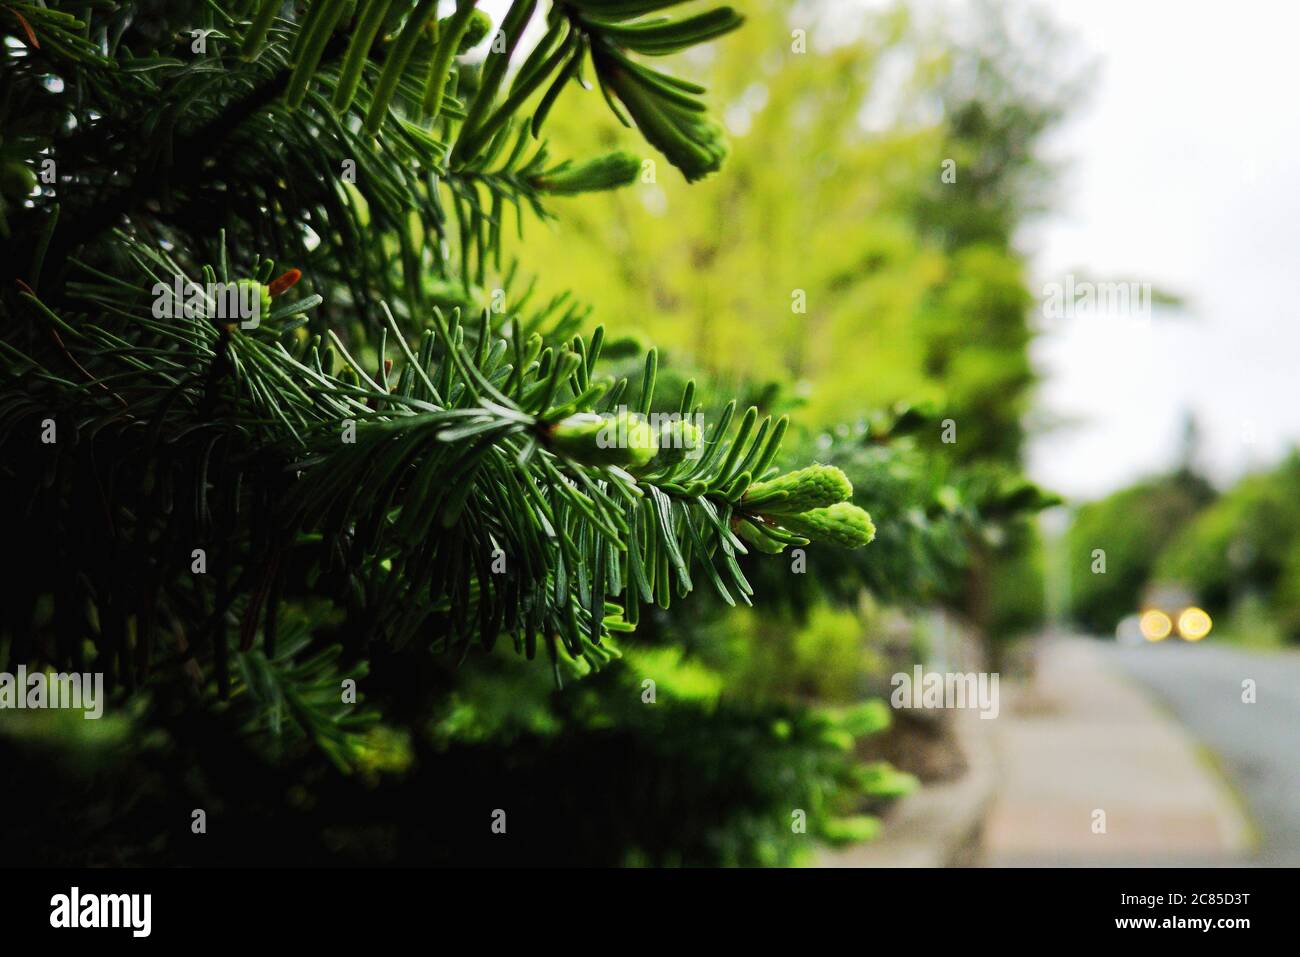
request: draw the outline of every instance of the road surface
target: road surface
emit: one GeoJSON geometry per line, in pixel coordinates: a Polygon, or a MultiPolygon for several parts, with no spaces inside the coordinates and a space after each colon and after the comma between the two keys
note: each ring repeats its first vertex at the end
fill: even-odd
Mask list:
{"type": "Polygon", "coordinates": [[[1259,832],[1260,848],[1254,863],[1275,866],[1300,866],[1300,651],[1254,651],[1216,642],[1211,638],[1197,644],[1169,640],[1155,645],[1125,646],[1104,642],[1103,658],[1147,688],[1197,739],[1213,751],[1233,786],[1240,793],[1259,832]],[[1243,683],[1249,680],[1255,683],[1255,703],[1243,703],[1243,683]]]}

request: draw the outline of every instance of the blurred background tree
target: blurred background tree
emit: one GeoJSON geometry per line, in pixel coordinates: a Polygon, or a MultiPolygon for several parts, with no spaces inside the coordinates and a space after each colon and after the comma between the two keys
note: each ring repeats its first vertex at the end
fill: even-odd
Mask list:
{"type": "Polygon", "coordinates": [[[1300,452],[1294,452],[1274,469],[1245,477],[1204,508],[1159,551],[1152,573],[1155,580],[1180,582],[1190,587],[1212,615],[1222,620],[1226,632],[1240,639],[1268,642],[1270,635],[1276,640],[1300,641],[1300,452]]]}
{"type": "Polygon", "coordinates": [[[1121,620],[1137,611],[1143,589],[1151,581],[1164,550],[1214,497],[1214,490],[1204,478],[1184,467],[1172,473],[1130,486],[1079,508],[1066,539],[1070,580],[1071,611],[1074,620],[1086,628],[1099,634],[1112,634],[1121,620]],[[1098,565],[1097,550],[1104,552],[1104,565],[1098,565]]]}
{"type": "MultiPolygon", "coordinates": [[[[1029,289],[1014,234],[1041,205],[1053,168],[1041,159],[1040,141],[1078,95],[1079,78],[1061,79],[1053,63],[1064,40],[1042,19],[983,3],[942,29],[914,19],[903,4],[883,14],[849,12],[837,3],[761,0],[747,6],[747,29],[697,60],[698,77],[709,81],[734,144],[727,175],[688,188],[660,165],[649,165],[631,190],[573,200],[549,236],[530,235],[526,245],[547,289],[576,273],[584,299],[698,367],[719,377],[789,381],[804,402],[796,420],[813,429],[854,419],[898,401],[935,403],[958,424],[957,458],[1018,462],[1023,438],[1022,418],[1034,380],[1027,356],[1029,289]]],[[[571,149],[606,147],[619,140],[615,123],[595,123],[575,104],[561,104],[552,120],[553,136],[571,149]]]]}

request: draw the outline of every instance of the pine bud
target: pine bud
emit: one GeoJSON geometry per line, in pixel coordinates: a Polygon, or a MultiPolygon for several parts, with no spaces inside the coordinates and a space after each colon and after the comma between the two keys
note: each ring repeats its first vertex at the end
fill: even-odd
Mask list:
{"type": "Polygon", "coordinates": [[[678,463],[702,448],[702,433],[694,424],[681,419],[670,419],[660,422],[657,441],[658,452],[653,461],[655,468],[678,463]]]}
{"type": "Polygon", "coordinates": [[[614,189],[629,185],[634,182],[639,172],[641,163],[639,158],[627,151],[615,151],[582,163],[577,164],[567,161],[535,177],[534,184],[537,188],[555,194],[574,194],[614,189]]]}
{"type": "Polygon", "coordinates": [[[790,531],[817,541],[821,541],[847,548],[856,548],[866,545],[874,539],[875,527],[869,514],[859,507],[846,501],[828,507],[810,510],[797,515],[783,516],[779,519],[782,526],[790,531]]]}
{"type": "Polygon", "coordinates": [[[747,511],[778,515],[796,514],[846,501],[852,494],[852,483],[838,467],[823,465],[811,465],[803,469],[752,485],[744,494],[743,505],[747,511]]]}
{"type": "Polygon", "coordinates": [[[549,434],[550,446],[557,452],[581,464],[596,466],[642,467],[655,456],[658,448],[654,432],[642,417],[634,414],[602,415],[591,413],[576,413],[553,425],[549,434]]]}

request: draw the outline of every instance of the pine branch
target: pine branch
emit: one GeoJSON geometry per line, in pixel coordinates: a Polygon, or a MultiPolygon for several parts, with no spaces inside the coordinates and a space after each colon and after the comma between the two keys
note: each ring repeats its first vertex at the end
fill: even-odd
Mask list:
{"type": "MultiPolygon", "coordinates": [[[[700,88],[642,68],[631,56],[671,53],[711,38],[740,22],[730,11],[666,24],[635,19],[663,4],[553,3],[544,41],[508,72],[536,0],[517,0],[481,69],[454,60],[481,21],[470,2],[438,24],[425,0],[364,3],[351,17],[340,0],[314,0],[301,20],[283,20],[265,3],[239,22],[214,6],[210,58],[183,57],[173,27],[123,23],[103,54],[72,46],[58,50],[81,129],[48,145],[60,164],[57,220],[37,197],[20,225],[47,224],[30,271],[43,279],[7,293],[0,335],[0,446],[6,453],[4,521],[34,548],[23,598],[53,593],[86,612],[99,669],[128,689],[177,668],[222,700],[257,699],[252,726],[275,733],[286,710],[304,734],[344,766],[362,749],[323,691],[336,682],[330,626],[302,634],[287,610],[327,599],[349,660],[363,661],[375,646],[466,652],[509,635],[519,652],[600,667],[618,654],[613,636],[634,630],[645,604],[666,608],[705,579],[726,603],[753,596],[739,559],[808,541],[791,529],[800,519],[746,493],[772,474],[786,425],[730,405],[707,427],[692,383],[667,422],[653,419],[657,355],[647,355],[635,408],[626,408],[627,383],[602,371],[603,330],[578,336],[587,314],[570,296],[532,305],[533,286],[517,294],[513,266],[501,280],[507,299],[484,311],[474,299],[499,261],[506,208],[548,217],[544,197],[627,185],[641,164],[628,152],[556,164],[536,135],[561,88],[579,78],[585,57],[646,133],[691,179],[715,167],[721,151],[698,121],[700,88]],[[256,250],[272,250],[298,267],[282,274],[256,250]],[[153,42],[156,55],[141,63],[131,45],[153,42]],[[52,422],[59,438],[31,449],[52,422]],[[356,177],[335,173],[350,160],[356,177]]],[[[64,620],[61,640],[41,656],[65,665],[81,654],[76,621],[64,620]]],[[[842,544],[863,545],[864,515],[838,526],[818,525],[842,544]]],[[[31,61],[19,58],[20,102],[40,83],[31,61]]],[[[107,27],[93,7],[83,29],[107,27]]]]}
{"type": "MultiPolygon", "coordinates": [[[[635,626],[642,602],[665,606],[693,589],[700,569],[725,601],[748,601],[752,591],[736,560],[749,550],[736,531],[758,529],[764,545],[807,541],[782,529],[779,511],[744,502],[754,480],[770,470],[785,428],[748,410],[733,432],[734,402],[709,430],[696,430],[701,411],[688,385],[673,419],[656,431],[646,425],[656,378],[654,353],[649,354],[636,411],[619,404],[626,385],[597,375],[603,333],[551,343],[514,321],[507,336],[497,336],[486,312],[475,328],[438,313],[415,347],[390,314],[387,340],[396,350],[364,365],[339,336],[307,337],[301,325],[308,303],[271,305],[267,319],[248,331],[223,318],[211,296],[196,294],[191,314],[157,320],[150,292],[192,282],[173,260],[123,236],[147,284],[93,283],[72,287],[90,311],[79,317],[54,317],[70,334],[69,348],[95,379],[70,385],[36,358],[24,358],[31,393],[52,390],[57,417],[101,436],[111,473],[158,474],[187,446],[205,450],[196,489],[197,523],[176,527],[125,508],[113,513],[112,526],[171,539],[167,550],[178,555],[243,511],[266,512],[256,541],[245,532],[226,544],[213,620],[219,623],[233,600],[248,600],[242,632],[246,648],[267,593],[283,584],[277,568],[287,560],[352,598],[350,611],[371,637],[401,646],[420,634],[433,649],[492,643],[504,632],[530,657],[539,642],[561,642],[567,654],[598,668],[608,657],[608,635],[635,626]],[[235,492],[212,499],[209,486],[235,492]]],[[[168,589],[189,595],[196,585],[182,566],[153,600],[168,605],[168,589]]],[[[7,435],[33,427],[34,403],[3,423],[7,435]]],[[[248,282],[259,291],[270,277],[265,263],[248,282]]]]}

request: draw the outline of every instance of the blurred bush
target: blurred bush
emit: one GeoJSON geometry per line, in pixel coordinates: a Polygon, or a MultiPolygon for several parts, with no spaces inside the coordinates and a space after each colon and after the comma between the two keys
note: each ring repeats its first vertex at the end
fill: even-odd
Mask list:
{"type": "Polygon", "coordinates": [[[1169,475],[1145,481],[1079,507],[1066,538],[1070,587],[1070,612],[1073,619],[1086,628],[1102,634],[1112,634],[1121,619],[1137,611],[1144,591],[1164,550],[1214,497],[1214,491],[1204,479],[1185,468],[1169,475]],[[1096,550],[1104,551],[1104,572],[1100,560],[1096,550]]]}
{"type": "Polygon", "coordinates": [[[1244,478],[1191,521],[1163,548],[1153,570],[1155,578],[1183,583],[1191,587],[1213,616],[1225,616],[1241,602],[1254,599],[1268,609],[1283,634],[1291,641],[1300,640],[1300,453],[1293,453],[1273,470],[1244,478]]]}

